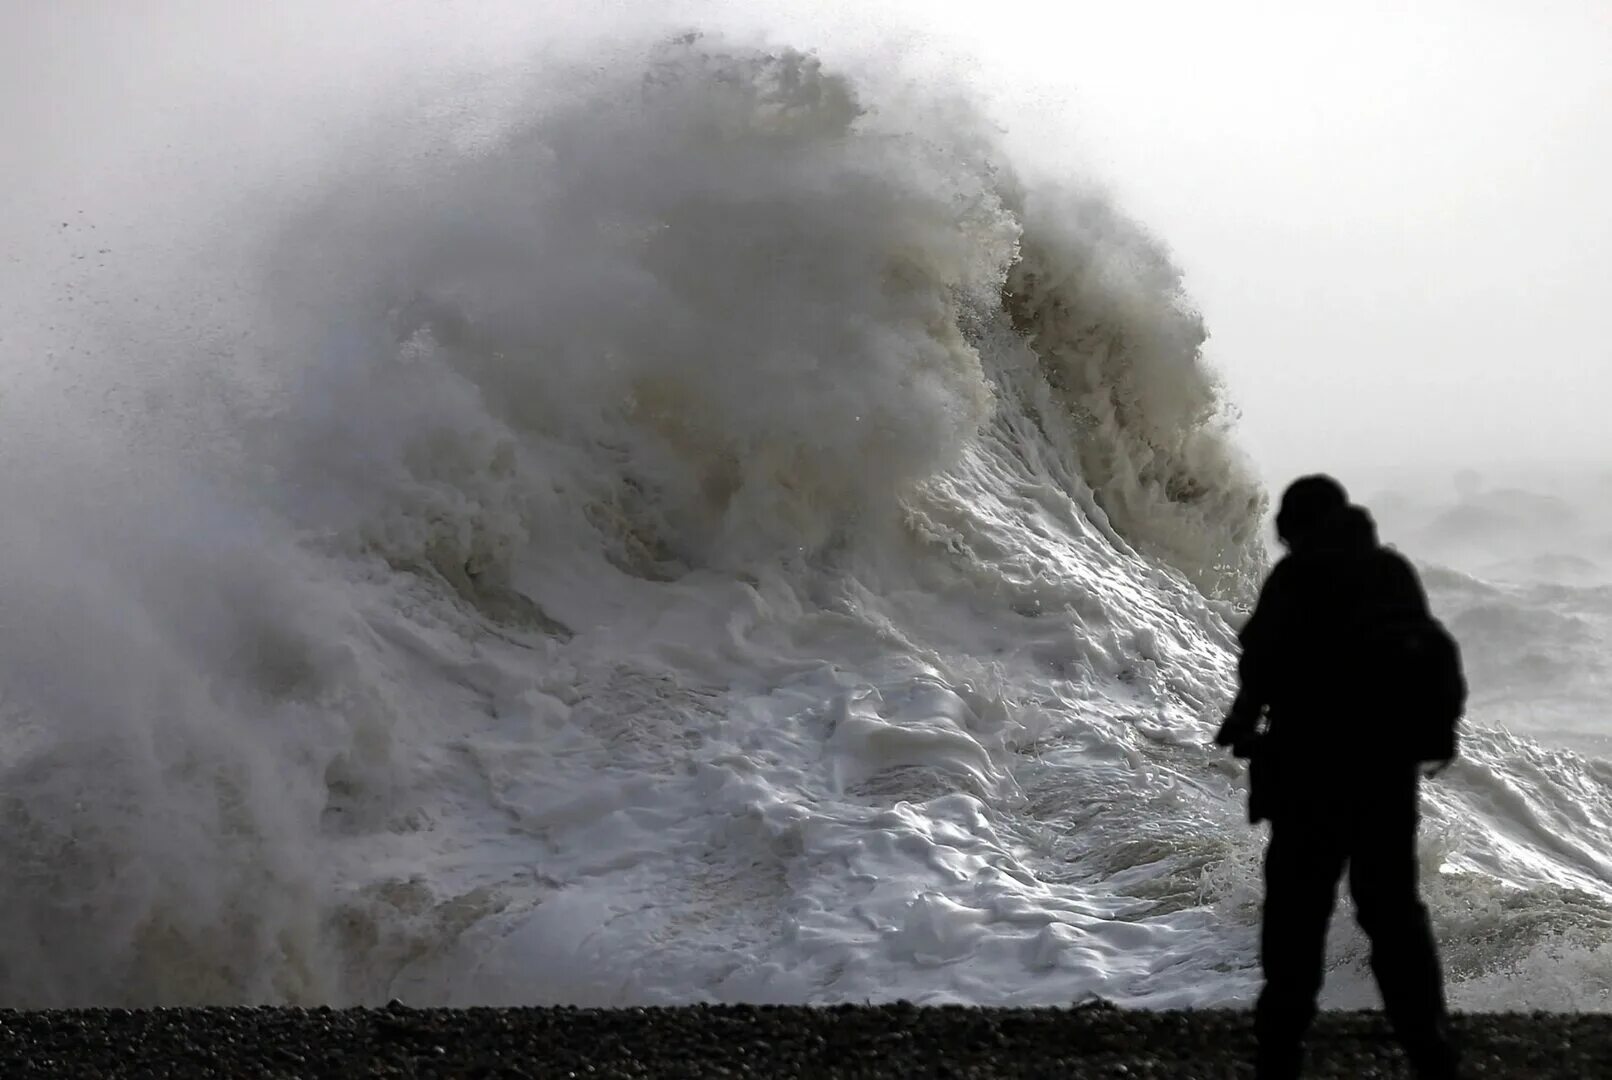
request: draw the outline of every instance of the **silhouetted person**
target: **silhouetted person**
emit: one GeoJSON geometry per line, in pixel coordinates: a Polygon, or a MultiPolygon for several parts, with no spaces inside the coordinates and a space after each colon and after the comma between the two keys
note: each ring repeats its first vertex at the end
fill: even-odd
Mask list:
{"type": "Polygon", "coordinates": [[[1270,821],[1261,956],[1266,982],[1256,1006],[1257,1076],[1264,1080],[1299,1076],[1303,1037],[1314,1018],[1323,978],[1326,936],[1339,880],[1346,868],[1360,926],[1371,941],[1371,964],[1388,1016],[1419,1077],[1455,1077],[1455,1057],[1448,1039],[1441,970],[1426,910],[1417,893],[1418,758],[1444,752],[1412,744],[1403,704],[1417,675],[1398,671],[1372,627],[1434,625],[1421,584],[1407,560],[1378,544],[1374,524],[1363,509],[1349,505],[1343,487],[1327,476],[1298,479],[1285,493],[1275,525],[1289,552],[1270,573],[1253,613],[1241,632],[1240,691],[1216,740],[1250,761],[1250,819],[1270,821]]]}

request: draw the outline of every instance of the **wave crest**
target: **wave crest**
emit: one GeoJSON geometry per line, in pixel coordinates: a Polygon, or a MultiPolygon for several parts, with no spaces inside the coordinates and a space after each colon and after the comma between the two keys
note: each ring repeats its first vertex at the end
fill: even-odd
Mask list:
{"type": "Polygon", "coordinates": [[[1004,299],[1015,323],[1036,352],[1048,382],[1070,414],[1066,438],[1082,475],[1116,528],[1140,547],[1175,564],[1208,593],[1247,599],[1266,561],[1257,533],[1267,505],[1267,495],[1231,439],[1232,416],[1201,353],[1208,335],[1201,317],[1186,301],[1179,272],[1163,247],[1099,196],[1079,194],[1028,199],[1021,255],[1009,275],[1004,299]]]}

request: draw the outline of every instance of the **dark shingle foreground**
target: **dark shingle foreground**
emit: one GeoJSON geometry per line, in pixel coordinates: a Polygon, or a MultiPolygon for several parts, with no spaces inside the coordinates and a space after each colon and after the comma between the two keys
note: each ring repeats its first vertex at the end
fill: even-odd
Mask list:
{"type": "MultiPolygon", "coordinates": [[[[514,1078],[518,1077],[879,1078],[943,1077],[964,1080],[1010,1077],[1127,1078],[1225,1078],[1250,1076],[1251,1020],[1241,1011],[1131,1012],[1102,1006],[1065,1010],[926,1008],[898,1005],[827,1008],[701,1007],[614,1010],[530,1009],[413,1010],[395,1006],[374,1010],[239,1008],[0,1012],[0,1077],[221,1077],[397,1077],[514,1078]]],[[[1462,1014],[1455,1019],[1472,1076],[1514,1079],[1612,1077],[1612,1017],[1596,1015],[1462,1014]]],[[[1379,1016],[1365,1013],[1324,1014],[1312,1038],[1308,1077],[1358,1080],[1409,1075],[1379,1016]]]]}

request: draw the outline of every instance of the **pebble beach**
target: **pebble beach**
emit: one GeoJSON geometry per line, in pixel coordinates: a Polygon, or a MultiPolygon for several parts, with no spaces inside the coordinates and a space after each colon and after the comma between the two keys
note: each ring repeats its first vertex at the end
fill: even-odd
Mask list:
{"type": "MultiPolygon", "coordinates": [[[[1251,1077],[1252,1018],[1241,1011],[1151,1012],[1097,1005],[1066,1009],[995,1009],[890,1005],[821,1007],[697,1006],[643,1009],[414,1009],[393,1005],[378,1009],[208,1008],[0,1011],[0,1077],[334,1078],[375,1077],[488,1078],[553,1077],[847,1078],[924,1077],[977,1080],[1014,1077],[1197,1078],[1251,1077]]],[[[1489,1013],[1454,1017],[1470,1077],[1581,1078],[1612,1076],[1612,1019],[1604,1015],[1489,1013]]],[[[1323,1014],[1311,1038],[1307,1077],[1364,1080],[1411,1076],[1380,1015],[1366,1012],[1323,1014]]]]}

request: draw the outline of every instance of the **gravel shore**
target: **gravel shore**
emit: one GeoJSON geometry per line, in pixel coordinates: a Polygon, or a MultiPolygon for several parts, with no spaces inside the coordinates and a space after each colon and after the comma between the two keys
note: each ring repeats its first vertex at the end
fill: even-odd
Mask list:
{"type": "MultiPolygon", "coordinates": [[[[1250,1076],[1251,1030],[1247,1012],[1135,1012],[1100,1006],[1061,1010],[926,1008],[898,1005],[817,1008],[691,1007],[656,1009],[377,1009],[209,1008],[205,1009],[0,1011],[0,1077],[451,1077],[482,1078],[548,1077],[941,1077],[964,1080],[1010,1077],[1223,1078],[1250,1076]]],[[[1612,1016],[1548,1014],[1461,1014],[1455,1019],[1472,1077],[1587,1079],[1612,1076],[1612,1016]]],[[[1355,1080],[1410,1076],[1379,1015],[1333,1012],[1322,1017],[1311,1040],[1308,1076],[1355,1080]]]]}

